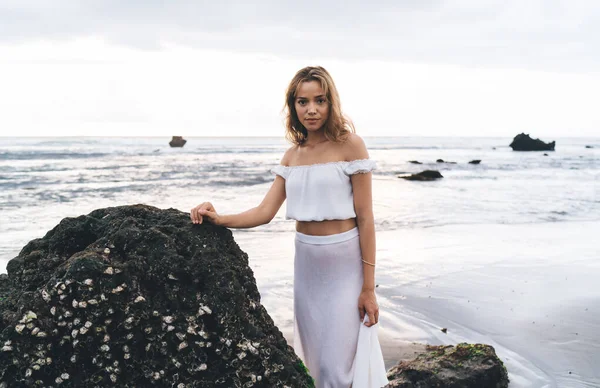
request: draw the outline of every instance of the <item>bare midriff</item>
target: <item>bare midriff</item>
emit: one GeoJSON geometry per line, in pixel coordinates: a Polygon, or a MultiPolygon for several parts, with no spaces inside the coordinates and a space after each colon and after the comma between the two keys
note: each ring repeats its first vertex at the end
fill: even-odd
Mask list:
{"type": "Polygon", "coordinates": [[[340,220],[310,221],[296,221],[296,231],[304,234],[318,236],[324,236],[342,233],[350,230],[357,226],[356,218],[350,218],[352,219],[340,220]]]}

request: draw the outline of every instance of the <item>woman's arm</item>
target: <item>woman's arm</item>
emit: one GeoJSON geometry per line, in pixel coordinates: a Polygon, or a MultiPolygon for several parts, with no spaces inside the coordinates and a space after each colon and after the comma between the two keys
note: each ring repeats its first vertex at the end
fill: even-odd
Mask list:
{"type": "MultiPolygon", "coordinates": [[[[205,202],[192,209],[189,216],[194,224],[201,224],[205,219],[214,224],[232,228],[250,228],[269,223],[277,213],[286,198],[285,185],[285,180],[281,176],[277,175],[269,190],[262,201],[258,206],[238,214],[228,215],[219,215],[213,205],[209,202],[205,202]]],[[[290,148],[284,155],[280,163],[286,166],[290,156],[291,150],[290,148]]]]}
{"type": "MultiPolygon", "coordinates": [[[[377,323],[379,319],[379,310],[376,299],[375,291],[376,242],[372,198],[372,174],[370,173],[358,173],[351,176],[355,209],[358,229],[362,260],[373,265],[367,264],[363,262],[363,273],[364,277],[361,295],[359,298],[359,307],[361,322],[366,311],[369,318],[369,322],[366,326],[371,326],[377,323]]],[[[368,159],[369,155],[363,140],[358,135],[352,134],[347,141],[349,154],[347,154],[347,160],[368,159]]]]}
{"type": "Polygon", "coordinates": [[[281,176],[276,176],[275,180],[260,205],[238,214],[226,215],[219,215],[216,211],[211,203],[206,202],[191,210],[192,222],[201,224],[205,218],[210,222],[214,224],[232,228],[250,228],[269,223],[277,213],[286,198],[285,187],[285,181],[281,176]]]}
{"type": "MultiPolygon", "coordinates": [[[[362,259],[367,262],[372,264],[376,264],[376,243],[374,221],[372,206],[372,173],[358,173],[351,177],[354,195],[354,204],[357,217],[357,223],[359,231],[362,259]]],[[[363,263],[364,278],[363,285],[363,290],[374,290],[375,286],[374,275],[375,271],[374,266],[363,263]]]]}

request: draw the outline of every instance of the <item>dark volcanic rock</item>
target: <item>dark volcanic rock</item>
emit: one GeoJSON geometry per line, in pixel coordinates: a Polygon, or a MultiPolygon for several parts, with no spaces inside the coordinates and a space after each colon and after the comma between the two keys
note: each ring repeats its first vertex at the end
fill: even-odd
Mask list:
{"type": "Polygon", "coordinates": [[[425,181],[429,181],[441,178],[443,178],[442,174],[439,172],[435,170],[426,170],[419,173],[410,175],[408,176],[400,176],[399,178],[405,179],[408,180],[425,181]]]}
{"type": "Polygon", "coordinates": [[[260,298],[247,256],[237,245],[228,229],[207,224],[192,225],[188,214],[172,209],[164,210],[142,205],[98,209],[86,216],[65,219],[42,238],[31,241],[7,266],[8,276],[0,277],[0,292],[7,296],[0,298],[0,339],[3,346],[0,359],[0,387],[58,386],[63,387],[232,387],[236,386],[275,387],[307,387],[313,384],[304,367],[260,303],[260,298]]]}
{"type": "Polygon", "coordinates": [[[585,148],[592,149],[593,147],[594,146],[588,145],[586,145],[585,148]]]}
{"type": "Polygon", "coordinates": [[[511,148],[515,151],[555,151],[555,141],[549,142],[551,143],[546,143],[539,139],[533,139],[527,134],[521,133],[514,138],[510,145],[511,148]]]}
{"type": "Polygon", "coordinates": [[[507,372],[501,360],[496,356],[494,348],[488,345],[463,343],[456,346],[427,346],[426,351],[413,360],[409,361],[402,361],[388,371],[389,388],[418,388],[423,387],[456,388],[507,388],[509,380],[507,372]]]}
{"type": "Polygon", "coordinates": [[[4,299],[8,296],[9,292],[10,286],[8,279],[8,275],[6,274],[0,274],[0,301],[4,299]]]}
{"type": "Polygon", "coordinates": [[[186,144],[187,140],[184,139],[180,136],[173,136],[171,141],[169,143],[170,146],[173,147],[182,147],[186,144]]]}
{"type": "Polygon", "coordinates": [[[442,159],[437,159],[436,162],[437,163],[455,164],[456,164],[456,162],[446,161],[445,161],[442,159]]]}
{"type": "Polygon", "coordinates": [[[471,164],[480,164],[481,162],[481,160],[472,160],[467,163],[471,164]]]}
{"type": "Polygon", "coordinates": [[[410,162],[409,160],[409,163],[414,164],[423,164],[420,162],[415,160],[411,160],[410,162]]]}

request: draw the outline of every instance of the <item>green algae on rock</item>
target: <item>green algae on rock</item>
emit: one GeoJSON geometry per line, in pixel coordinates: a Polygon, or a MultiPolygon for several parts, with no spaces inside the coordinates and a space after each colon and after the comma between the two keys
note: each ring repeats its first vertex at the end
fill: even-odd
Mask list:
{"type": "Polygon", "coordinates": [[[402,361],[388,371],[389,387],[394,388],[440,387],[449,388],[507,388],[509,379],[506,369],[501,361],[497,356],[493,347],[488,345],[462,343],[455,346],[426,346],[426,351],[410,361],[402,361]]]}
{"type": "Polygon", "coordinates": [[[228,229],[207,224],[193,226],[187,214],[173,209],[163,210],[143,205],[98,209],[85,216],[65,219],[42,238],[31,241],[7,266],[8,276],[1,279],[7,290],[0,301],[0,387],[82,387],[111,386],[134,387],[150,386],[187,387],[312,387],[314,383],[261,304],[257,287],[245,253],[240,250],[228,229]]]}

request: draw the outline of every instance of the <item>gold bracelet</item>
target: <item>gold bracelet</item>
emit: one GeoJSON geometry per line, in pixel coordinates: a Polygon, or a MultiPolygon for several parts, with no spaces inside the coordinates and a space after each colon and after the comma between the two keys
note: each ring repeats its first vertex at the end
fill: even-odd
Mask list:
{"type": "Polygon", "coordinates": [[[363,263],[367,264],[371,266],[375,267],[375,264],[371,263],[361,259],[363,263]]]}

